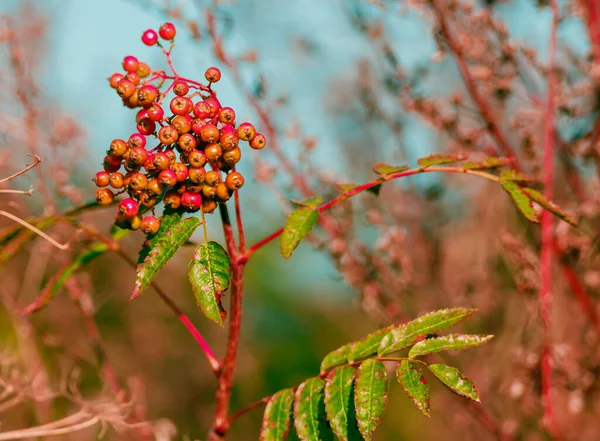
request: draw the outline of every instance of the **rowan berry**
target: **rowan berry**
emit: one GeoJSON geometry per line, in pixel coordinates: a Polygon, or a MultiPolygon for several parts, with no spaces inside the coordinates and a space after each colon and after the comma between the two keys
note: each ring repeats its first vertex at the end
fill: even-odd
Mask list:
{"type": "Polygon", "coordinates": [[[172,209],[177,209],[180,207],[181,203],[181,197],[177,192],[177,191],[173,189],[166,192],[163,198],[163,201],[166,207],[168,207],[172,209]]]}
{"type": "Polygon", "coordinates": [[[179,134],[175,127],[171,126],[165,126],[160,128],[158,132],[158,137],[161,143],[167,145],[173,144],[178,140],[179,134]]]}
{"type": "Polygon", "coordinates": [[[156,100],[159,95],[158,89],[152,85],[148,84],[143,86],[138,90],[137,94],[139,102],[144,107],[148,108],[153,105],[154,101],[156,100]]]}
{"type": "Polygon", "coordinates": [[[190,181],[195,184],[203,184],[205,180],[206,172],[206,170],[202,167],[190,167],[188,170],[188,176],[190,181]]]}
{"type": "Polygon", "coordinates": [[[228,174],[226,178],[225,183],[228,189],[235,191],[239,189],[243,186],[245,181],[241,173],[237,172],[233,172],[228,174]]]}
{"type": "Polygon", "coordinates": [[[226,201],[230,199],[231,194],[231,190],[228,189],[225,183],[221,182],[216,187],[216,193],[218,198],[224,201],[226,201]]]}
{"type": "Polygon", "coordinates": [[[131,179],[129,186],[132,190],[136,191],[140,191],[145,189],[147,187],[148,181],[147,177],[143,174],[138,172],[136,172],[132,174],[131,179]]]}
{"type": "Polygon", "coordinates": [[[202,188],[202,193],[204,197],[209,198],[215,198],[217,193],[216,192],[216,186],[212,186],[208,185],[205,183],[202,188]]]}
{"type": "Polygon", "coordinates": [[[177,175],[175,171],[170,169],[165,169],[167,170],[163,170],[159,173],[158,178],[159,182],[166,187],[172,187],[178,182],[177,179],[177,175]]]}
{"type": "Polygon", "coordinates": [[[175,96],[170,102],[169,107],[173,114],[178,115],[185,115],[191,112],[193,108],[193,103],[191,99],[187,97],[179,96],[175,96]]]}
{"type": "Polygon", "coordinates": [[[115,88],[117,87],[118,82],[124,79],[124,75],[120,73],[114,73],[110,76],[109,81],[110,87],[115,88]]]}
{"type": "Polygon", "coordinates": [[[136,71],[136,72],[140,78],[145,78],[149,76],[151,72],[151,70],[150,66],[146,63],[140,62],[136,71]]]}
{"type": "Polygon", "coordinates": [[[184,134],[180,136],[178,140],[178,144],[182,151],[184,152],[188,152],[192,151],[196,148],[197,144],[197,141],[195,136],[189,133],[184,133],[184,134]]]}
{"type": "Polygon", "coordinates": [[[152,192],[157,195],[162,195],[163,191],[163,187],[162,185],[157,178],[153,178],[148,181],[148,183],[146,187],[147,190],[152,192]]]}
{"type": "Polygon", "coordinates": [[[256,135],[251,139],[249,143],[250,147],[256,150],[258,150],[263,149],[266,145],[266,140],[265,136],[260,133],[256,133],[256,135]]]}
{"type": "Polygon", "coordinates": [[[115,220],[114,224],[118,227],[122,229],[128,229],[130,228],[130,224],[128,219],[127,219],[119,213],[118,212],[115,216],[115,220]]]}
{"type": "Polygon", "coordinates": [[[255,128],[252,124],[248,122],[244,122],[238,126],[237,133],[240,139],[245,141],[249,141],[254,137],[256,133],[256,129],[255,128]]]}
{"type": "Polygon", "coordinates": [[[115,173],[110,174],[110,178],[109,182],[111,187],[115,189],[119,189],[123,187],[124,185],[124,177],[122,173],[118,172],[113,172],[115,173]]]}
{"type": "Polygon", "coordinates": [[[127,143],[130,148],[144,148],[146,145],[146,139],[144,135],[139,133],[135,133],[131,135],[130,136],[127,143]]]}
{"type": "Polygon", "coordinates": [[[210,109],[210,115],[208,115],[212,118],[217,117],[219,111],[221,107],[219,103],[216,99],[212,98],[208,98],[203,101],[207,104],[210,109]]]}
{"type": "MultiPolygon", "coordinates": [[[[139,123],[142,119],[147,118],[148,118],[148,114],[146,109],[140,109],[136,114],[136,123],[139,123]]],[[[139,91],[138,92],[139,94],[139,91]]]]}
{"type": "Polygon", "coordinates": [[[189,91],[189,86],[186,82],[179,80],[174,83],[173,87],[173,91],[175,95],[180,96],[186,96],[189,91]]]}
{"type": "Polygon", "coordinates": [[[159,229],[161,224],[159,220],[154,216],[147,216],[142,219],[140,229],[144,234],[148,235],[152,235],[157,233],[159,229]]]}
{"type": "Polygon", "coordinates": [[[222,134],[227,133],[235,133],[237,136],[237,131],[233,124],[224,124],[221,128],[220,130],[222,134]]]}
{"type": "Polygon", "coordinates": [[[169,22],[165,22],[159,29],[159,33],[160,37],[166,40],[171,40],[175,37],[176,33],[176,30],[175,25],[169,22]]]}
{"type": "Polygon", "coordinates": [[[129,218],[133,218],[137,214],[139,209],[139,205],[134,199],[130,198],[126,198],[121,201],[118,206],[119,211],[124,217],[129,218]]]}
{"type": "Polygon", "coordinates": [[[215,170],[211,170],[206,173],[205,180],[205,184],[210,186],[214,186],[221,182],[221,178],[219,172],[215,170]]]}
{"type": "Polygon", "coordinates": [[[222,148],[219,144],[215,143],[212,143],[205,146],[204,153],[208,161],[212,163],[216,161],[221,157],[223,153],[222,148]]]}
{"type": "Polygon", "coordinates": [[[171,126],[175,128],[180,135],[186,133],[190,132],[192,125],[192,118],[188,115],[178,115],[173,118],[171,122],[171,126]]]}
{"type": "Polygon", "coordinates": [[[148,153],[148,157],[146,161],[144,162],[143,167],[146,171],[146,172],[151,174],[157,171],[157,167],[154,164],[154,156],[156,156],[152,153],[148,153]]]}
{"type": "Polygon", "coordinates": [[[128,172],[137,172],[141,169],[141,165],[137,164],[134,162],[130,160],[127,160],[124,164],[124,169],[128,172]]]}
{"type": "Polygon", "coordinates": [[[221,123],[226,124],[232,124],[235,120],[235,114],[234,110],[230,107],[224,107],[219,110],[218,114],[218,118],[221,123]]]}
{"type": "Polygon", "coordinates": [[[195,211],[199,210],[202,204],[202,198],[200,194],[195,192],[185,191],[181,196],[181,204],[189,211],[195,211]]]}
{"type": "Polygon", "coordinates": [[[188,186],[186,182],[179,182],[174,186],[174,190],[180,195],[181,195],[187,191],[188,191],[188,186]]]}
{"type": "Polygon", "coordinates": [[[202,205],[202,209],[204,213],[210,213],[214,212],[217,207],[217,202],[213,199],[208,199],[206,197],[203,201],[202,205]]]}
{"type": "Polygon", "coordinates": [[[172,163],[176,161],[176,155],[174,151],[172,150],[167,150],[163,153],[165,153],[169,159],[170,163],[172,163]]]}
{"type": "Polygon", "coordinates": [[[117,94],[122,98],[129,98],[135,93],[136,89],[136,88],[135,84],[130,81],[126,79],[122,79],[117,83],[116,88],[117,94]]]}
{"type": "Polygon", "coordinates": [[[198,150],[193,150],[189,153],[188,157],[188,161],[191,167],[202,167],[206,164],[207,160],[206,156],[202,151],[198,150]]]}
{"type": "Polygon", "coordinates": [[[139,198],[140,204],[146,207],[150,208],[154,206],[158,201],[157,195],[153,194],[155,193],[145,190],[140,193],[139,198]]]}
{"type": "Polygon", "coordinates": [[[153,121],[157,122],[162,120],[164,116],[164,112],[163,108],[157,103],[155,102],[151,104],[151,105],[147,110],[148,119],[149,118],[153,121]]]}
{"type": "Polygon", "coordinates": [[[138,86],[140,83],[140,79],[139,75],[135,72],[130,72],[125,75],[125,79],[129,80],[130,81],[135,85],[138,86]]]}
{"type": "Polygon", "coordinates": [[[129,228],[132,230],[136,230],[140,228],[142,221],[142,219],[141,215],[135,215],[133,218],[129,219],[129,228]]]}
{"type": "Polygon", "coordinates": [[[158,36],[156,32],[152,29],[148,29],[143,33],[141,38],[143,43],[148,46],[152,46],[156,44],[158,40],[158,36]]]}
{"type": "Polygon", "coordinates": [[[212,110],[210,106],[204,101],[198,101],[193,107],[193,113],[195,117],[203,120],[209,118],[212,110]]]}
{"type": "Polygon", "coordinates": [[[205,72],[205,76],[206,80],[212,83],[215,83],[219,81],[221,77],[221,73],[219,69],[216,67],[209,67],[205,72]]]}
{"type": "Polygon", "coordinates": [[[222,132],[220,136],[219,142],[224,150],[226,151],[235,149],[239,143],[239,138],[236,132],[225,132],[225,133],[222,132]]]}
{"type": "Polygon", "coordinates": [[[192,132],[198,135],[201,133],[201,130],[204,125],[206,125],[206,122],[199,118],[196,118],[192,120],[192,132]]]}
{"type": "Polygon", "coordinates": [[[239,147],[235,147],[234,149],[227,151],[223,153],[223,161],[230,166],[232,166],[239,162],[241,158],[241,150],[239,147]]]}
{"type": "Polygon", "coordinates": [[[121,158],[115,156],[109,155],[104,157],[103,163],[103,167],[104,171],[110,173],[118,171],[121,165],[121,158]]]}
{"type": "Polygon", "coordinates": [[[114,195],[112,191],[110,189],[106,188],[101,188],[97,190],[96,195],[96,200],[99,205],[108,205],[112,203],[114,199],[114,195]]]}
{"type": "Polygon", "coordinates": [[[139,66],[139,62],[137,58],[133,56],[129,55],[131,56],[125,56],[123,60],[122,65],[125,71],[130,72],[136,72],[136,71],[139,66]]]}
{"type": "Polygon", "coordinates": [[[183,182],[187,179],[189,174],[188,169],[188,167],[184,164],[180,162],[176,162],[172,164],[171,163],[170,169],[172,170],[176,173],[177,181],[179,182],[183,182]]]}
{"type": "Polygon", "coordinates": [[[224,161],[223,157],[219,157],[221,158],[218,158],[215,164],[217,169],[221,171],[226,172],[232,169],[233,167],[233,165],[231,165],[224,161]]]}
{"type": "Polygon", "coordinates": [[[209,143],[216,143],[219,139],[220,132],[217,127],[211,124],[206,124],[201,128],[200,135],[203,141],[209,143]]]}
{"type": "Polygon", "coordinates": [[[137,95],[137,94],[134,90],[134,92],[130,97],[126,98],[123,99],[123,104],[128,107],[131,108],[135,108],[140,106],[139,101],[137,95]]]}
{"type": "Polygon", "coordinates": [[[145,135],[150,135],[154,133],[156,129],[156,123],[149,118],[143,118],[136,126],[136,128],[140,134],[145,135]]]}
{"type": "Polygon", "coordinates": [[[170,163],[170,159],[168,155],[164,152],[159,152],[154,154],[153,165],[159,170],[165,170],[169,168],[170,163]]]}
{"type": "Polygon", "coordinates": [[[122,156],[128,151],[129,147],[125,141],[120,139],[114,139],[111,143],[108,152],[111,156],[119,157],[122,156]]]}
{"type": "Polygon", "coordinates": [[[96,173],[96,174],[92,180],[98,187],[105,187],[109,185],[110,177],[109,173],[105,171],[101,171],[96,173]]]}
{"type": "Polygon", "coordinates": [[[148,151],[146,150],[142,147],[133,147],[130,151],[130,156],[129,161],[138,166],[142,166],[146,161],[148,158],[148,151]]]}

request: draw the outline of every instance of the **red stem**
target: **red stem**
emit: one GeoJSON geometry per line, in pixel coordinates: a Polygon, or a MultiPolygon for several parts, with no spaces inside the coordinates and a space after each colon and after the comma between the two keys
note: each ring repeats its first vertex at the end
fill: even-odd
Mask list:
{"type": "MultiPolygon", "coordinates": [[[[559,437],[559,431],[555,416],[553,398],[554,391],[551,360],[552,356],[552,265],[554,234],[554,218],[550,212],[544,211],[541,217],[540,284],[539,296],[543,338],[543,347],[541,358],[542,403],[544,419],[550,435],[554,438],[559,437]]],[[[547,79],[547,92],[543,131],[543,160],[542,179],[544,186],[544,195],[548,200],[552,200],[553,194],[553,180],[555,133],[555,123],[554,119],[555,105],[555,91],[556,85],[555,64],[556,37],[558,22],[558,6],[555,0],[551,0],[552,16],[552,26],[549,47],[549,67],[547,79]]]]}
{"type": "Polygon", "coordinates": [[[242,255],[245,251],[245,237],[242,219],[241,214],[240,202],[239,197],[239,192],[235,190],[234,194],[235,210],[237,227],[239,239],[239,251],[242,255]]]}

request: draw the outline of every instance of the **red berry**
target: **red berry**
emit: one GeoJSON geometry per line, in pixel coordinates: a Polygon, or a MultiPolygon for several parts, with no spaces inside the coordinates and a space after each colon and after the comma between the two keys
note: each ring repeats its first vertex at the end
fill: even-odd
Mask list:
{"type": "Polygon", "coordinates": [[[178,140],[179,134],[177,130],[172,126],[165,126],[160,129],[158,133],[158,137],[161,143],[167,145],[173,144],[178,140]]]}
{"type": "Polygon", "coordinates": [[[212,213],[216,209],[218,205],[217,202],[212,199],[203,199],[202,209],[204,213],[212,213]]]}
{"type": "MultiPolygon", "coordinates": [[[[146,109],[142,109],[138,111],[136,115],[136,123],[139,123],[141,119],[148,118],[148,114],[146,109]]],[[[139,91],[138,92],[139,94],[139,91]]]]}
{"type": "Polygon", "coordinates": [[[243,177],[240,173],[236,172],[231,172],[233,173],[228,174],[225,181],[227,188],[234,191],[237,190],[243,186],[245,181],[243,177]]]}
{"type": "Polygon", "coordinates": [[[190,181],[195,184],[203,184],[205,180],[206,172],[206,170],[202,167],[190,167],[188,171],[190,181]]]}
{"type": "Polygon", "coordinates": [[[153,103],[147,110],[148,118],[149,118],[153,121],[157,122],[163,119],[164,115],[164,111],[162,107],[157,103],[153,103]]]}
{"type": "Polygon", "coordinates": [[[195,149],[197,145],[197,141],[195,136],[189,133],[185,133],[180,136],[178,140],[178,144],[182,151],[185,152],[189,152],[195,149]]]}
{"type": "Polygon", "coordinates": [[[156,123],[148,118],[143,118],[136,126],[136,128],[140,134],[145,135],[150,135],[154,133],[156,129],[156,123]]]}
{"type": "Polygon", "coordinates": [[[222,129],[219,141],[224,151],[226,151],[235,149],[239,143],[239,138],[236,132],[225,132],[224,134],[222,129]]]}
{"type": "Polygon", "coordinates": [[[174,115],[186,115],[191,111],[193,107],[193,103],[191,99],[186,97],[176,96],[170,101],[170,109],[174,115]]]}
{"type": "Polygon", "coordinates": [[[137,94],[139,103],[143,106],[147,108],[151,106],[156,99],[158,97],[159,93],[158,89],[154,86],[149,84],[143,86],[138,90],[137,94]]]}
{"type": "Polygon", "coordinates": [[[159,29],[159,31],[160,37],[166,40],[171,40],[175,37],[176,33],[176,30],[175,25],[169,22],[165,22],[159,29]]]}
{"type": "Polygon", "coordinates": [[[191,211],[195,211],[199,210],[202,204],[202,198],[200,194],[195,192],[185,191],[181,196],[181,203],[187,210],[191,211]]]}
{"type": "Polygon", "coordinates": [[[221,132],[224,133],[236,133],[237,135],[237,132],[235,128],[232,124],[224,124],[221,128],[221,132]]]}
{"type": "Polygon", "coordinates": [[[97,173],[96,174],[92,180],[98,187],[105,187],[109,185],[110,180],[110,176],[108,172],[104,171],[101,171],[97,173]]]}
{"type": "Polygon", "coordinates": [[[193,150],[189,153],[188,157],[188,161],[191,167],[202,167],[206,164],[207,160],[206,156],[202,151],[198,150],[193,150]]]}
{"type": "Polygon", "coordinates": [[[208,106],[210,109],[210,115],[208,115],[212,118],[217,116],[220,109],[220,105],[218,101],[213,98],[209,98],[204,100],[204,101],[208,106]]]}
{"type": "Polygon", "coordinates": [[[209,105],[204,101],[200,101],[195,104],[193,108],[193,112],[195,117],[201,119],[206,119],[210,117],[211,109],[209,105]]]}
{"type": "Polygon", "coordinates": [[[172,119],[171,124],[177,131],[180,135],[186,133],[190,132],[192,125],[192,118],[188,115],[178,115],[172,119]]]}
{"type": "Polygon", "coordinates": [[[181,197],[177,192],[177,191],[173,189],[166,192],[163,198],[163,202],[165,206],[170,208],[175,209],[179,208],[181,204],[181,197]]]}
{"type": "Polygon", "coordinates": [[[205,178],[205,184],[209,186],[214,186],[221,182],[220,172],[214,170],[210,170],[212,171],[207,172],[205,178]]]}
{"type": "Polygon", "coordinates": [[[139,215],[137,215],[130,219],[129,220],[129,228],[132,230],[136,230],[140,228],[142,220],[142,217],[139,215]]]}
{"type": "Polygon", "coordinates": [[[148,181],[147,177],[143,174],[138,172],[136,172],[131,175],[129,186],[132,190],[139,191],[143,190],[147,187],[148,181]]]}
{"type": "Polygon", "coordinates": [[[160,221],[154,216],[147,216],[142,219],[142,221],[140,225],[140,229],[144,234],[149,235],[156,234],[160,227],[160,221]]]}
{"type": "Polygon", "coordinates": [[[121,157],[118,157],[109,155],[104,157],[103,163],[103,167],[106,172],[110,173],[118,171],[121,165],[121,157]]]}
{"type": "Polygon", "coordinates": [[[154,153],[153,164],[158,170],[165,170],[169,168],[170,162],[171,162],[169,157],[166,153],[162,152],[159,152],[155,154],[154,153]]]}
{"type": "Polygon", "coordinates": [[[128,151],[129,147],[126,142],[120,139],[116,139],[111,142],[108,153],[112,156],[118,156],[118,157],[122,156],[128,151]]]}
{"type": "Polygon", "coordinates": [[[97,190],[96,195],[96,200],[99,205],[108,205],[112,203],[114,199],[114,195],[110,189],[104,188],[102,188],[97,190]]]}
{"type": "Polygon", "coordinates": [[[260,133],[256,133],[256,135],[251,139],[249,144],[251,148],[258,150],[263,149],[266,145],[266,140],[265,136],[260,133]]]}
{"type": "Polygon", "coordinates": [[[179,80],[174,83],[173,88],[173,92],[178,96],[186,96],[189,91],[189,86],[186,82],[179,80]]]}
{"type": "Polygon", "coordinates": [[[124,79],[124,75],[120,73],[113,73],[109,79],[109,83],[112,88],[116,88],[119,81],[123,80],[124,79]]]}
{"type": "Polygon", "coordinates": [[[115,173],[110,174],[110,186],[116,189],[121,189],[124,185],[124,177],[122,173],[118,172],[113,172],[115,173]]]}
{"type": "Polygon", "coordinates": [[[116,90],[118,95],[122,98],[129,98],[136,92],[136,88],[135,84],[130,81],[126,79],[122,79],[117,83],[116,90]]]}
{"type": "Polygon", "coordinates": [[[159,173],[158,178],[159,182],[166,187],[172,187],[178,182],[177,178],[177,174],[175,171],[170,169],[165,169],[167,170],[163,170],[159,173]]]}
{"type": "Polygon", "coordinates": [[[200,131],[200,135],[203,141],[209,143],[214,143],[218,141],[220,133],[217,127],[211,124],[207,124],[202,127],[200,131]]]}
{"type": "Polygon", "coordinates": [[[209,67],[205,72],[205,78],[210,82],[215,83],[219,81],[221,77],[221,73],[219,69],[216,67],[209,67]]]}
{"type": "Polygon", "coordinates": [[[128,72],[136,72],[136,71],[139,66],[139,62],[137,58],[133,56],[126,56],[123,60],[122,64],[124,69],[128,72]]]}
{"type": "Polygon", "coordinates": [[[135,72],[130,72],[126,74],[125,79],[126,79],[132,82],[136,86],[140,84],[140,79],[139,75],[135,72]]]}
{"type": "Polygon", "coordinates": [[[204,153],[208,161],[212,163],[216,162],[222,155],[223,153],[222,148],[219,144],[215,143],[212,143],[205,146],[204,153]]]}
{"type": "Polygon", "coordinates": [[[128,140],[128,144],[130,148],[141,147],[143,147],[142,148],[146,146],[146,139],[144,135],[139,133],[135,133],[130,136],[128,140]]]}
{"type": "Polygon", "coordinates": [[[132,218],[136,216],[138,212],[139,208],[139,204],[135,200],[131,198],[126,198],[121,201],[118,206],[119,211],[124,217],[128,218],[132,218]]]}
{"type": "Polygon", "coordinates": [[[149,76],[151,72],[151,70],[150,66],[146,63],[140,62],[136,71],[136,72],[140,78],[145,78],[149,76]]]}
{"type": "Polygon", "coordinates": [[[224,152],[222,157],[224,162],[230,166],[232,166],[236,164],[241,158],[241,150],[239,147],[235,147],[234,149],[224,152]]]}
{"type": "Polygon", "coordinates": [[[176,162],[172,164],[171,163],[170,169],[172,170],[176,173],[177,181],[179,182],[183,182],[187,180],[188,176],[188,169],[186,165],[180,162],[176,162]]]}
{"type": "Polygon", "coordinates": [[[240,124],[237,130],[237,133],[240,139],[245,141],[249,141],[254,137],[256,133],[256,129],[255,128],[252,124],[248,122],[243,122],[245,123],[240,124]]]}
{"type": "Polygon", "coordinates": [[[148,158],[148,152],[142,147],[134,147],[132,148],[131,148],[129,161],[135,164],[140,166],[144,164],[148,158]]]}
{"type": "Polygon", "coordinates": [[[157,32],[151,29],[147,29],[142,35],[142,41],[145,45],[150,46],[152,46],[156,44],[158,40],[158,37],[157,32]]]}
{"type": "Polygon", "coordinates": [[[159,182],[157,178],[153,178],[149,180],[146,189],[157,195],[161,195],[163,192],[163,187],[161,183],[159,182]]]}
{"type": "Polygon", "coordinates": [[[232,124],[235,120],[235,111],[230,107],[224,107],[219,110],[218,114],[218,118],[221,123],[226,124],[232,124]]]}

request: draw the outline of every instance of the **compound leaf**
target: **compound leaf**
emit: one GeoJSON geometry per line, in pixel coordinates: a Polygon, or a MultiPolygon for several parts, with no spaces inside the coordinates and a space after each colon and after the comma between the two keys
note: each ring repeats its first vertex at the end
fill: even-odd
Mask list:
{"type": "Polygon", "coordinates": [[[338,438],[343,441],[348,441],[349,430],[351,429],[349,424],[350,418],[350,414],[353,385],[355,374],[355,369],[347,365],[338,367],[329,374],[326,379],[325,392],[325,409],[330,424],[333,431],[338,438]]]}
{"type": "Polygon", "coordinates": [[[357,370],[354,397],[357,421],[359,430],[365,440],[370,441],[373,433],[381,421],[381,418],[387,405],[387,388],[388,384],[387,375],[387,371],[384,364],[372,358],[364,361],[357,370]]]}
{"type": "Polygon", "coordinates": [[[411,400],[417,409],[425,416],[430,416],[430,389],[424,376],[421,368],[418,363],[407,360],[402,360],[398,365],[396,369],[396,377],[403,391],[411,400]]]}
{"type": "Polygon", "coordinates": [[[326,417],[324,403],[324,393],[325,381],[319,378],[310,378],[302,383],[298,388],[295,395],[294,408],[294,423],[297,434],[301,441],[321,441],[333,439],[333,434],[326,422],[326,417]]]}
{"type": "Polygon", "coordinates": [[[290,421],[292,414],[292,408],[294,401],[294,393],[293,389],[285,389],[278,392],[272,396],[267,404],[264,414],[260,436],[260,441],[282,441],[286,439],[290,426],[290,421]]]}
{"type": "Polygon", "coordinates": [[[415,344],[410,350],[408,356],[412,358],[430,353],[434,353],[446,350],[460,350],[481,345],[492,339],[493,335],[478,335],[456,334],[451,334],[434,338],[426,339],[415,344]]]}
{"type": "Polygon", "coordinates": [[[442,364],[432,364],[427,366],[431,372],[445,385],[453,392],[457,394],[471,399],[480,403],[479,393],[477,389],[469,378],[465,376],[456,368],[442,364]]]}

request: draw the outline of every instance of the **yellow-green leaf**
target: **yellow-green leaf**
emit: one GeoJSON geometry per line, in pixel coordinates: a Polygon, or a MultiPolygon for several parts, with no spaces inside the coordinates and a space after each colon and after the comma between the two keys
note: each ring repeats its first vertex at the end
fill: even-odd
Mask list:
{"type": "Polygon", "coordinates": [[[529,220],[535,223],[540,223],[539,214],[535,209],[532,204],[530,197],[526,194],[520,186],[514,182],[510,181],[501,181],[501,184],[505,191],[507,191],[513,200],[515,204],[521,213],[529,220]]]}
{"type": "Polygon", "coordinates": [[[458,334],[451,334],[423,340],[415,344],[410,350],[408,356],[412,358],[430,353],[434,353],[446,350],[460,350],[481,345],[492,339],[494,335],[480,335],[458,334]]]}
{"type": "Polygon", "coordinates": [[[310,232],[318,219],[318,211],[312,208],[304,207],[295,210],[289,215],[280,238],[280,252],[284,258],[290,258],[293,252],[300,243],[310,232]]]}
{"type": "Polygon", "coordinates": [[[444,153],[434,153],[424,157],[417,159],[417,162],[420,167],[425,168],[434,165],[438,165],[452,163],[464,160],[466,159],[466,156],[462,154],[444,153]]]}
{"type": "Polygon", "coordinates": [[[351,344],[350,349],[348,353],[347,360],[351,362],[362,359],[377,353],[377,350],[382,340],[390,331],[396,327],[396,325],[391,325],[368,335],[360,340],[351,344]]]}
{"type": "Polygon", "coordinates": [[[351,426],[349,423],[351,417],[350,413],[355,369],[347,365],[338,367],[329,374],[326,379],[325,392],[325,408],[328,419],[332,429],[336,436],[343,441],[348,441],[348,436],[351,426]]]}
{"type": "Polygon", "coordinates": [[[471,380],[465,376],[456,368],[442,364],[432,364],[427,366],[431,372],[445,385],[453,392],[457,394],[471,399],[475,401],[480,402],[479,392],[471,380]]]}
{"type": "Polygon", "coordinates": [[[327,423],[324,404],[324,393],[325,381],[319,378],[310,378],[302,383],[298,388],[295,395],[294,408],[294,423],[297,434],[301,441],[324,441],[333,439],[333,433],[327,423]]]}
{"type": "Polygon", "coordinates": [[[577,226],[576,222],[570,216],[554,203],[546,198],[543,194],[536,190],[531,188],[522,188],[522,192],[531,199],[548,211],[561,219],[574,226],[577,226]]]}
{"type": "Polygon", "coordinates": [[[376,162],[372,168],[374,172],[380,175],[387,175],[402,172],[410,169],[410,165],[401,165],[397,166],[388,164],[384,162],[376,162]]]}
{"type": "Polygon", "coordinates": [[[411,400],[419,412],[426,416],[430,416],[430,389],[424,376],[421,368],[419,364],[415,362],[407,360],[402,360],[398,365],[396,369],[396,377],[403,391],[411,400]]]}
{"type": "Polygon", "coordinates": [[[267,404],[264,414],[260,436],[260,441],[282,441],[286,439],[290,426],[290,422],[292,414],[292,407],[294,400],[294,393],[292,389],[285,389],[278,392],[272,396],[267,404]]]}
{"type": "Polygon", "coordinates": [[[372,358],[364,361],[357,370],[354,397],[357,421],[359,430],[365,440],[370,441],[373,433],[381,421],[381,419],[387,405],[387,388],[388,384],[386,367],[381,363],[372,358]]]}
{"type": "Polygon", "coordinates": [[[329,353],[323,358],[320,369],[320,373],[324,373],[337,366],[345,364],[348,362],[348,355],[351,348],[351,342],[329,353]]]}
{"type": "Polygon", "coordinates": [[[323,204],[323,198],[319,196],[315,196],[308,199],[301,201],[296,201],[292,200],[292,203],[299,206],[311,208],[316,209],[319,205],[323,204]]]}

